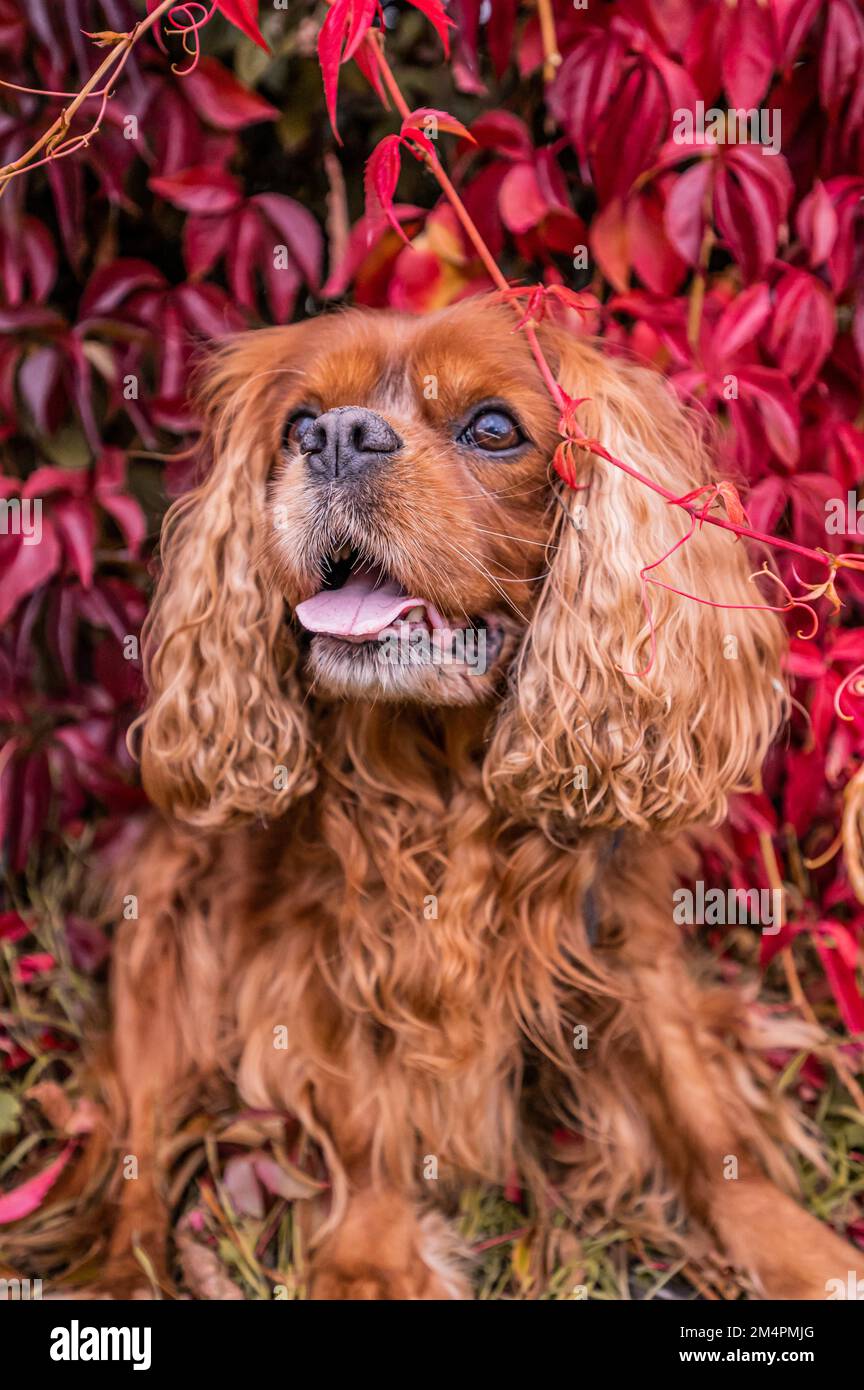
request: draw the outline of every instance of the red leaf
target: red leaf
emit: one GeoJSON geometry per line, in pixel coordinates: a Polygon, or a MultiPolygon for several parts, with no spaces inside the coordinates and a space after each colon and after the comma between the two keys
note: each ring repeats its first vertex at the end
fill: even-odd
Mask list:
{"type": "Polygon", "coordinates": [[[215,0],[215,8],[222,13],[227,20],[268,53],[269,49],[258,26],[258,0],[215,0]]]}
{"type": "Polygon", "coordinates": [[[339,66],[353,56],[368,33],[378,8],[378,0],[335,0],[327,14],[318,36],[318,55],[323,77],[326,103],[331,125],[338,141],[342,143],[338,131],[336,113],[339,66]]]}
{"type": "Polygon", "coordinates": [[[258,312],[256,299],[255,278],[256,263],[259,259],[259,251],[263,251],[261,221],[254,208],[246,207],[233,220],[232,235],[228,250],[227,262],[229,283],[234,300],[243,307],[249,309],[254,315],[258,312]]]}
{"type": "MultiPolygon", "coordinates": [[[[18,817],[19,809],[16,796],[18,781],[17,773],[18,769],[17,758],[20,754],[20,739],[6,737],[0,747],[0,853],[5,852],[7,835],[13,816],[18,817]]],[[[4,914],[4,921],[8,921],[8,914],[4,914]]]]}
{"type": "Polygon", "coordinates": [[[777,34],[778,56],[781,67],[788,67],[795,58],[821,6],[821,0],[774,0],[772,7],[777,34]]]}
{"type": "Polygon", "coordinates": [[[602,120],[597,123],[596,147],[591,161],[601,202],[628,193],[637,176],[651,166],[665,134],[668,122],[668,105],[662,79],[656,70],[646,62],[633,66],[619,87],[602,120]]]}
{"type": "Polygon", "coordinates": [[[275,107],[245,86],[226,68],[213,57],[203,57],[197,67],[183,78],[183,91],[201,118],[219,129],[234,131],[259,122],[277,119],[280,113],[275,107]]]}
{"type": "Polygon", "coordinates": [[[578,481],[573,446],[569,441],[562,441],[556,448],[553,457],[553,466],[555,470],[568,487],[575,487],[578,481]]]}
{"type": "Polygon", "coordinates": [[[849,928],[834,922],[820,923],[820,935],[815,944],[845,1025],[853,1035],[864,1031],[864,1002],[858,990],[855,967],[857,947],[849,928]],[[831,938],[834,944],[829,946],[826,936],[831,938]]]}
{"type": "Polygon", "coordinates": [[[838,218],[833,202],[824,184],[817,178],[812,189],[800,204],[796,218],[796,224],[799,235],[809,250],[811,267],[816,267],[826,261],[834,245],[838,231],[838,218]]]}
{"type": "Polygon", "coordinates": [[[43,224],[34,218],[28,217],[24,221],[25,244],[33,296],[37,303],[46,299],[55,281],[57,270],[57,257],[53,239],[43,224]]]}
{"type": "Polygon", "coordinates": [[[487,89],[480,76],[478,47],[481,0],[451,0],[450,7],[456,22],[455,45],[451,68],[456,90],[469,95],[480,96],[486,95],[487,89]]]}
{"type": "Polygon", "coordinates": [[[826,9],[825,28],[819,55],[819,83],[820,101],[823,109],[833,114],[837,112],[864,61],[864,25],[855,3],[848,0],[834,0],[826,9]]]}
{"type": "Polygon", "coordinates": [[[290,261],[285,267],[276,264],[274,257],[270,256],[264,259],[264,276],[268,301],[274,323],[284,323],[289,321],[293,313],[296,298],[302,282],[302,278],[296,261],[290,261]]]}
{"type": "Polygon", "coordinates": [[[505,110],[491,110],[482,114],[472,123],[471,130],[472,137],[478,148],[492,150],[506,158],[513,158],[521,161],[532,160],[534,152],[530,134],[523,120],[513,113],[505,110]]]}
{"type": "Polygon", "coordinates": [[[239,182],[226,171],[205,166],[195,166],[172,175],[152,177],[149,181],[149,186],[156,194],[183,211],[210,216],[224,214],[236,208],[241,202],[242,194],[239,182]]]}
{"type": "Polygon", "coordinates": [[[742,145],[725,148],[719,164],[715,187],[714,211],[717,227],[748,279],[754,279],[762,275],[775,255],[780,225],[785,219],[792,193],[792,180],[783,155],[764,155],[760,146],[742,145]]]}
{"type": "Polygon", "coordinates": [[[864,367],[864,296],[859,296],[852,323],[852,335],[863,369],[864,367]]]}
{"type": "Polygon", "coordinates": [[[725,364],[730,363],[743,347],[752,342],[762,330],[771,313],[771,298],[766,286],[759,284],[742,291],[725,309],[711,332],[711,338],[716,345],[720,360],[725,364]]]}
{"type": "Polygon", "coordinates": [[[354,60],[358,68],[372,87],[385,110],[390,110],[390,103],[377,62],[367,46],[361,45],[354,53],[354,60]]]}
{"type": "Polygon", "coordinates": [[[734,484],[727,480],[721,480],[717,485],[718,494],[723,499],[727,515],[732,522],[741,525],[747,525],[748,521],[738,492],[734,484]]]}
{"type": "Polygon", "coordinates": [[[5,227],[0,230],[0,270],[7,303],[15,308],[26,301],[40,303],[46,299],[56,279],[57,259],[53,239],[45,226],[34,217],[25,216],[18,219],[10,217],[5,227]],[[25,278],[29,283],[29,297],[25,290],[25,278]]]}
{"type": "Polygon", "coordinates": [[[289,252],[301,271],[304,281],[313,291],[317,291],[320,281],[323,252],[323,236],[317,221],[308,209],[295,200],[280,194],[258,194],[250,201],[261,209],[283,239],[289,252]]]}
{"type": "Polygon", "coordinates": [[[548,201],[541,190],[536,172],[533,166],[527,163],[518,163],[507,171],[499,191],[498,202],[501,218],[508,230],[518,235],[527,232],[541,222],[549,206],[548,201]]]}
{"type": "Polygon", "coordinates": [[[84,589],[90,589],[93,578],[96,529],[92,506],[89,501],[67,498],[52,504],[52,519],[55,523],[62,539],[65,550],[69,556],[84,589]]]}
{"type": "Polygon", "coordinates": [[[102,508],[111,515],[118,526],[133,556],[138,553],[148,532],[143,510],[135,497],[118,494],[100,499],[102,508]]]}
{"type": "MultiPolygon", "coordinates": [[[[380,215],[376,223],[364,214],[353,226],[345,253],[341,261],[331,268],[321,292],[323,298],[334,298],[342,295],[367,261],[376,259],[378,248],[371,245],[381,228],[380,215]]],[[[398,222],[421,222],[427,215],[426,210],[412,204],[396,203],[392,211],[398,222]]],[[[389,232],[385,232],[385,237],[392,245],[393,239],[389,232]]],[[[393,260],[391,255],[384,265],[393,260]]]]}
{"type": "Polygon", "coordinates": [[[369,226],[369,240],[379,229],[385,219],[407,244],[407,239],[394,213],[394,198],[401,168],[401,138],[396,135],[389,135],[379,142],[366,164],[364,180],[367,219],[369,226]]]}
{"type": "Polygon", "coordinates": [[[627,216],[627,228],[631,250],[632,265],[642,282],[653,292],[662,295],[674,295],[685,273],[685,264],[672,245],[666,231],[665,220],[665,208],[659,188],[650,186],[628,199],[627,216]]]}
{"type": "Polygon", "coordinates": [[[629,244],[627,227],[622,200],[615,197],[595,217],[590,230],[592,251],[603,273],[615,289],[622,293],[628,289],[630,265],[629,244]]]}
{"type": "Polygon", "coordinates": [[[448,29],[454,26],[454,22],[448,17],[440,0],[407,0],[411,4],[429,19],[441,39],[445,52],[445,56],[449,56],[450,47],[448,29]]]}
{"type": "Polygon", "coordinates": [[[70,1142],[53,1161],[41,1172],[0,1197],[0,1226],[18,1220],[37,1210],[42,1204],[47,1194],[67,1164],[76,1146],[70,1142]]]}
{"type": "Polygon", "coordinates": [[[823,754],[816,748],[806,752],[791,748],[785,759],[786,780],[783,803],[785,819],[801,838],[808,832],[819,809],[820,798],[825,787],[825,766],[823,754]]]}
{"type": "Polygon", "coordinates": [[[125,299],[134,291],[144,288],[162,289],[167,283],[162,273],[147,261],[131,258],[121,258],[96,270],[89,280],[81,301],[80,318],[110,314],[125,299]]]}
{"type": "Polygon", "coordinates": [[[41,539],[38,544],[27,545],[20,539],[11,563],[3,573],[0,588],[0,624],[7,622],[21,600],[43,584],[60,569],[61,551],[55,530],[48,519],[43,518],[41,539]]]}
{"type": "Polygon", "coordinates": [[[74,158],[48,161],[46,171],[60,228],[62,241],[70,262],[77,269],[81,262],[84,246],[83,224],[85,207],[82,163],[74,158]]]}
{"type": "Polygon", "coordinates": [[[799,454],[798,426],[799,416],[795,399],[785,375],[775,369],[754,365],[740,368],[737,373],[739,398],[729,402],[730,413],[751,435],[751,443],[754,449],[764,451],[765,439],[782,462],[791,468],[797,461],[799,454]]]}
{"type": "Polygon", "coordinates": [[[688,265],[694,266],[698,264],[706,217],[705,197],[712,171],[710,160],[701,160],[674,180],[666,203],[665,214],[665,226],[671,244],[688,265]]]}
{"type": "Polygon", "coordinates": [[[780,367],[795,381],[799,391],[806,391],[815,380],[833,344],[835,332],[835,314],[833,300],[824,285],[808,272],[790,268],[782,275],[775,289],[775,309],[768,341],[770,349],[780,367]]]}
{"type": "Polygon", "coordinates": [[[13,910],[0,914],[0,941],[5,941],[13,944],[25,938],[29,933],[29,928],[20,915],[13,910]]]}
{"type": "Polygon", "coordinates": [[[175,301],[188,328],[206,338],[219,338],[244,326],[242,318],[228,296],[220,287],[210,284],[189,284],[180,286],[175,295],[175,301]]]}
{"type": "Polygon", "coordinates": [[[726,7],[723,17],[726,21],[722,42],[722,64],[723,86],[733,108],[757,107],[767,87],[774,69],[774,43],[771,12],[763,0],[739,0],[734,7],[726,7]]]}
{"type": "Polygon", "coordinates": [[[43,831],[51,800],[51,781],[47,753],[42,749],[28,756],[19,766],[13,804],[14,818],[9,825],[9,861],[13,872],[22,872],[26,867],[33,848],[38,843],[43,831]]]}
{"type": "Polygon", "coordinates": [[[56,961],[54,956],[45,951],[22,955],[15,961],[13,971],[15,979],[22,984],[30,983],[34,978],[55,968],[56,961]]]}
{"type": "Polygon", "coordinates": [[[205,277],[224,254],[231,238],[233,222],[232,217],[197,216],[193,214],[186,218],[183,227],[183,257],[189,276],[195,278],[205,277]]]}
{"type": "MultiPolygon", "coordinates": [[[[417,132],[422,130],[422,126],[432,120],[439,130],[458,135],[472,143],[476,143],[474,137],[462,123],[448,113],[434,108],[425,107],[412,110],[404,119],[402,125],[402,135],[413,135],[417,132]]],[[[429,131],[422,131],[429,138],[436,138],[429,135],[429,131]]]]}
{"type": "Polygon", "coordinates": [[[18,382],[21,394],[34,419],[38,429],[43,433],[52,433],[58,421],[53,419],[52,404],[62,375],[62,360],[60,351],[54,346],[46,346],[37,349],[26,356],[19,371],[18,382]]]}
{"type": "Polygon", "coordinates": [[[826,185],[837,213],[838,231],[834,245],[829,255],[828,266],[832,285],[836,293],[843,291],[851,282],[855,272],[856,255],[860,256],[861,236],[861,223],[864,218],[864,177],[842,176],[829,180],[826,185]]]}
{"type": "Polygon", "coordinates": [[[496,75],[499,79],[513,60],[513,39],[518,0],[496,0],[491,9],[491,13],[487,22],[487,41],[496,75]]]}
{"type": "Polygon", "coordinates": [[[223,1177],[223,1184],[230,1197],[232,1206],[238,1213],[260,1219],[264,1216],[265,1208],[261,1188],[255,1173],[252,1156],[248,1154],[239,1154],[230,1158],[225,1165],[223,1177]]]}

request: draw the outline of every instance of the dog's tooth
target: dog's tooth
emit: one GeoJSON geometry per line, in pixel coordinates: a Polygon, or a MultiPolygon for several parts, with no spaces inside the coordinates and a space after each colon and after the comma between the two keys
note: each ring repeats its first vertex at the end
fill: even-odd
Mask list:
{"type": "Polygon", "coordinates": [[[405,615],[405,620],[409,622],[422,622],[425,617],[425,609],[421,604],[408,611],[405,615]]]}

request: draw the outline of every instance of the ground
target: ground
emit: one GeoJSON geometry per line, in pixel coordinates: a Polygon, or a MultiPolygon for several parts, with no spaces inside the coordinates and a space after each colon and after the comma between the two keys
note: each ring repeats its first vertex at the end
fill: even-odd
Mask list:
{"type": "MultiPolygon", "coordinates": [[[[7,1223],[16,1192],[28,1210],[21,1222],[0,1225],[0,1277],[42,1277],[46,1287],[85,1286],[99,1273],[103,1237],[86,1238],[58,1266],[45,1252],[68,1225],[69,1209],[26,1186],[65,1153],[70,1164],[93,1115],[80,1093],[80,1041],[85,1022],[102,996],[111,941],[99,925],[71,910],[89,902],[92,846],[86,836],[30,881],[27,899],[16,900],[17,912],[0,916],[0,1041],[6,1053],[6,1088],[0,1092],[0,1215],[7,1223]]],[[[317,1155],[291,1118],[239,1112],[194,1116],[177,1139],[172,1184],[179,1290],[196,1298],[303,1298],[308,1260],[300,1208],[320,1195],[327,1178],[317,1155]]],[[[715,1257],[693,1264],[644,1247],[632,1234],[599,1221],[576,1231],[556,1217],[541,1238],[519,1191],[473,1188],[462,1192],[456,1224],[474,1256],[474,1286],[480,1299],[732,1299],[752,1296],[745,1282],[715,1257]]],[[[794,1092],[821,1132],[829,1177],[802,1165],[800,1172],[806,1206],[864,1245],[864,1115],[855,1103],[862,1099],[839,1042],[820,1059],[804,1055],[777,1057],[777,1087],[794,1092]]],[[[830,996],[818,988],[821,974],[804,938],[798,938],[789,961],[770,966],[763,982],[762,1002],[769,1007],[789,1007],[789,988],[819,995],[812,1006],[827,1029],[838,1026],[830,996]]],[[[722,963],[726,972],[753,967],[746,943],[735,941],[722,963]]]]}

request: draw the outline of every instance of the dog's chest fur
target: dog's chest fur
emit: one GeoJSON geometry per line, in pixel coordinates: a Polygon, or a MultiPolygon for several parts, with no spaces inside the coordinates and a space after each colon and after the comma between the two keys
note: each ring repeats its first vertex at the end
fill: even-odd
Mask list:
{"type": "Polygon", "coordinates": [[[593,849],[562,851],[551,868],[547,841],[537,832],[496,825],[472,758],[448,775],[436,761],[417,757],[411,767],[395,767],[390,782],[371,759],[360,776],[325,775],[315,795],[282,823],[245,830],[217,870],[225,885],[210,898],[222,919],[224,997],[219,1011],[230,1028],[241,1092],[247,1104],[287,1109],[334,1132],[343,1158],[372,1149],[386,1170],[406,1164],[406,1129],[417,1134],[417,1156],[435,1155],[449,1167],[506,1179],[517,1153],[526,1064],[547,1053],[572,1058],[572,1029],[586,1014],[573,1001],[592,982],[580,912],[583,890],[596,865],[593,849]]]}

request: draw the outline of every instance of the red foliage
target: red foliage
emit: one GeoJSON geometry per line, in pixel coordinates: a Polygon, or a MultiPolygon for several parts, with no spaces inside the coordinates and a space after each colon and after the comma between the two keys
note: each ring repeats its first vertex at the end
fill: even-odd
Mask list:
{"type": "MultiPolygon", "coordinates": [[[[751,526],[839,557],[859,542],[857,490],[864,480],[864,21],[855,0],[624,1],[577,9],[567,0],[551,4],[561,62],[551,70],[536,7],[498,0],[483,23],[479,0],[411,0],[438,32],[423,38],[428,63],[452,42],[453,103],[463,120],[421,106],[379,143],[366,168],[367,210],[323,275],[322,209],[270,189],[287,171],[254,171],[242,142],[280,116],[275,90],[267,101],[211,55],[180,76],[148,36],[123,72],[123,104],[109,104],[99,135],[76,154],[11,183],[0,203],[0,497],[43,502],[41,543],[0,533],[0,720],[0,829],[12,871],[99,809],[111,827],[141,803],[122,734],[137,702],[137,661],[123,650],[140,630],[146,585],[139,555],[157,517],[144,518],[134,474],[141,451],[182,450],[193,424],[185,396],[189,364],[199,345],[233,328],[292,318],[310,295],[325,299],[352,289],[357,302],[421,312],[489,287],[488,268],[445,198],[430,208],[395,201],[398,188],[428,204],[431,180],[415,163],[443,157],[437,134],[448,131],[451,176],[486,245],[510,282],[540,287],[513,291],[528,325],[548,310],[565,316],[574,333],[603,332],[610,351],[632,352],[664,369],[683,399],[700,404],[718,423],[724,488],[695,507],[725,503],[727,517],[751,526]],[[137,216],[142,199],[147,223],[159,228],[165,255],[114,254],[113,220],[137,216]],[[711,110],[755,109],[756,119],[732,141],[726,119],[709,131],[711,110]],[[496,79],[510,95],[501,107],[486,94],[496,79]],[[140,139],[124,138],[129,117],[138,120],[140,139]]],[[[864,912],[835,841],[847,784],[864,762],[864,702],[854,691],[864,645],[859,627],[864,578],[850,569],[835,576],[843,611],[821,604],[818,637],[799,641],[800,615],[789,614],[795,705],[790,742],[776,751],[766,772],[766,794],[740,800],[730,822],[735,859],[716,868],[738,886],[767,886],[766,842],[794,881],[794,920],[765,944],[764,961],[805,933],[847,1029],[864,1029],[860,960],[864,912]]],[[[99,53],[44,0],[31,0],[25,20],[13,0],[0,0],[0,78],[20,86],[75,91],[95,67],[99,53]]],[[[318,52],[334,127],[343,65],[354,59],[375,91],[393,98],[374,56],[378,0],[334,0],[319,35],[318,52]]],[[[0,95],[0,163],[16,158],[56,115],[56,104],[9,88],[0,95]]],[[[579,438],[575,403],[566,402],[558,472],[578,487],[581,450],[604,444],[579,438]]],[[[216,0],[221,15],[263,48],[256,0],[216,0]]],[[[774,563],[790,590],[824,582],[825,573],[778,550],[774,563]]],[[[88,1],[94,31],[128,22],[127,0],[88,1]]],[[[342,75],[342,100],[364,100],[342,75]]],[[[429,81],[429,99],[441,101],[441,80],[429,81]]],[[[175,464],[170,488],[187,481],[175,464]]]]}

